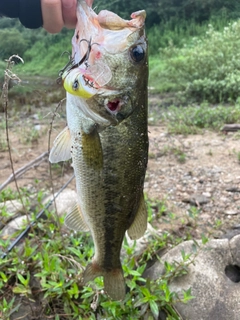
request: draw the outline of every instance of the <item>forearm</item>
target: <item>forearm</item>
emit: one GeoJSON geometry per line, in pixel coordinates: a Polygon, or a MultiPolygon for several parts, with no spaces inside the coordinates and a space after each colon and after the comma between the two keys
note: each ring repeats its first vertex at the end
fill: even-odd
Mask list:
{"type": "Polygon", "coordinates": [[[1,15],[13,18],[19,18],[20,21],[25,27],[30,28],[38,28],[42,26],[43,24],[42,14],[41,7],[41,1],[39,0],[0,0],[0,15],[1,15]]]}

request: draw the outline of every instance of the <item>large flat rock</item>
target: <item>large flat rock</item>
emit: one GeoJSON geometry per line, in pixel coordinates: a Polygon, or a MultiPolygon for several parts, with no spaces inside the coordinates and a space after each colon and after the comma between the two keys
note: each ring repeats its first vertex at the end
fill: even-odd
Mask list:
{"type": "MultiPolygon", "coordinates": [[[[171,290],[179,293],[183,290],[191,289],[192,294],[195,298],[186,304],[180,303],[176,303],[176,308],[184,320],[240,320],[240,234],[230,240],[226,239],[211,240],[206,244],[202,246],[201,241],[198,242],[199,246],[194,262],[189,265],[189,270],[188,274],[175,278],[170,285],[171,290]]],[[[155,280],[162,276],[165,272],[164,263],[166,261],[170,263],[182,261],[182,250],[187,254],[194,253],[193,249],[194,245],[194,241],[186,241],[173,248],[161,257],[161,262],[157,261],[153,266],[146,271],[144,276],[149,278],[155,280]]]]}

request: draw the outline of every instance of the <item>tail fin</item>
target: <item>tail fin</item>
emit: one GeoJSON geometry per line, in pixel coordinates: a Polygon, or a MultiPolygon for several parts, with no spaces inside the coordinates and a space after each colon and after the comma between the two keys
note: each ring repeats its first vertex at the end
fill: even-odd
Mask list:
{"type": "Polygon", "coordinates": [[[119,269],[114,269],[108,272],[105,272],[104,277],[104,283],[105,289],[108,295],[114,300],[120,300],[124,299],[126,292],[125,280],[124,280],[122,268],[117,268],[119,269]]]}
{"type": "Polygon", "coordinates": [[[124,299],[126,291],[125,282],[122,269],[121,267],[119,268],[112,269],[111,271],[106,271],[99,267],[96,263],[97,262],[93,262],[88,264],[84,272],[83,277],[82,284],[84,285],[89,281],[93,280],[97,277],[99,276],[103,276],[104,278],[104,286],[107,294],[114,300],[120,300],[124,299]]]}

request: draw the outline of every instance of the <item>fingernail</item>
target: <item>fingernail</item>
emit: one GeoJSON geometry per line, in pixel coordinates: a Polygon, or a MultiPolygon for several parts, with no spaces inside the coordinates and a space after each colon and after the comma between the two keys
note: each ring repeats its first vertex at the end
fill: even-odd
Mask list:
{"type": "Polygon", "coordinates": [[[75,3],[75,1],[73,0],[62,0],[62,5],[64,8],[71,9],[75,3]]]}

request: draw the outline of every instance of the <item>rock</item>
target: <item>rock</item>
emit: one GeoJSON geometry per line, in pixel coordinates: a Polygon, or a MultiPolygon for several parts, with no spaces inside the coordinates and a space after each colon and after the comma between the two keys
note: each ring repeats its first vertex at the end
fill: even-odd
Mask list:
{"type": "MultiPolygon", "coordinates": [[[[56,201],[57,212],[59,216],[61,216],[66,213],[69,209],[75,205],[77,200],[77,195],[75,191],[68,188],[62,191],[60,195],[56,198],[55,203],[56,201]]],[[[45,204],[45,205],[50,201],[51,201],[53,197],[54,196],[50,195],[44,200],[43,204],[45,204]]],[[[55,209],[54,202],[49,208],[49,210],[53,210],[55,209]]]]}
{"type": "MultiPolygon", "coordinates": [[[[22,216],[20,216],[11,221],[1,230],[0,234],[0,238],[4,240],[10,239],[9,246],[11,246],[15,240],[16,236],[15,233],[20,230],[24,230],[25,228],[28,224],[26,215],[22,216]]],[[[24,248],[24,243],[25,242],[21,241],[19,242],[18,243],[18,249],[21,250],[24,248]]],[[[0,255],[4,254],[6,253],[4,253],[0,251],[0,255]]]]}
{"type": "Polygon", "coordinates": [[[240,213],[240,211],[234,210],[226,210],[224,213],[227,215],[236,215],[240,213]]]}
{"type": "MultiPolygon", "coordinates": [[[[63,215],[67,210],[75,205],[77,196],[75,191],[74,191],[70,189],[66,189],[55,199],[56,203],[57,211],[59,216],[63,215]]],[[[24,216],[20,216],[7,223],[0,233],[0,238],[5,239],[12,238],[13,234],[17,231],[22,230],[28,225],[27,221],[27,217],[25,214],[24,216]]],[[[52,197],[51,195],[45,199],[43,203],[44,204],[46,205],[51,199],[52,201],[52,197]]],[[[54,210],[54,204],[52,204],[49,208],[49,210],[54,210]]],[[[23,245],[23,242],[19,244],[23,245]]],[[[65,228],[63,228],[64,232],[65,228]]]]}
{"type": "Polygon", "coordinates": [[[182,201],[186,203],[190,203],[192,205],[198,205],[196,206],[206,204],[210,201],[206,196],[199,194],[194,194],[192,195],[188,198],[183,199],[182,201]]]}
{"type": "Polygon", "coordinates": [[[27,217],[25,214],[24,216],[20,216],[9,222],[2,230],[0,234],[0,237],[5,239],[10,237],[17,231],[18,231],[25,228],[23,227],[27,225],[27,217]]]}
{"type": "Polygon", "coordinates": [[[47,320],[47,317],[46,317],[42,314],[43,308],[41,301],[34,301],[33,299],[29,299],[25,297],[17,296],[14,303],[13,309],[17,308],[16,309],[16,311],[12,312],[10,318],[8,319],[13,320],[19,319],[24,320],[30,320],[34,319],[39,320],[47,320]]]}
{"type": "Polygon", "coordinates": [[[225,189],[227,190],[225,191],[232,192],[240,192],[240,189],[237,187],[229,187],[225,189]]]}
{"type": "Polygon", "coordinates": [[[240,229],[238,228],[231,230],[228,231],[224,234],[220,236],[220,238],[225,239],[225,238],[229,240],[236,236],[237,235],[239,235],[240,233],[240,229]]]}
{"type": "Polygon", "coordinates": [[[211,193],[209,192],[203,192],[203,194],[202,195],[207,198],[210,198],[211,197],[211,193]]]}
{"type": "Polygon", "coordinates": [[[4,210],[6,213],[6,215],[1,214],[0,219],[0,229],[2,229],[5,225],[6,223],[20,212],[23,210],[23,206],[21,202],[17,200],[11,200],[4,202],[0,203],[0,212],[2,213],[3,208],[5,208],[4,210]]]}
{"type": "MultiPolygon", "coordinates": [[[[131,240],[127,233],[125,234],[127,242],[130,247],[134,246],[135,241],[136,243],[136,247],[135,245],[133,256],[140,256],[146,249],[149,243],[152,239],[153,237],[157,237],[161,234],[160,233],[158,230],[154,229],[150,223],[149,224],[148,222],[146,231],[144,235],[144,236],[136,240],[131,240]]],[[[122,255],[126,255],[126,253],[124,248],[123,246],[121,251],[122,255]]]]}
{"type": "Polygon", "coordinates": [[[240,235],[238,235],[234,237],[229,241],[230,245],[230,248],[235,261],[235,264],[239,266],[240,268],[240,235]]]}
{"type": "MultiPolygon", "coordinates": [[[[201,248],[198,249],[198,253],[193,263],[188,266],[189,273],[174,279],[169,286],[171,290],[179,293],[183,290],[187,290],[191,287],[191,293],[195,298],[186,304],[180,303],[176,303],[175,307],[183,319],[194,320],[214,320],[212,319],[224,320],[228,319],[235,320],[239,320],[240,310],[240,234],[230,240],[226,239],[210,240],[205,246],[201,245],[201,241],[197,241],[201,248]]],[[[158,261],[144,273],[144,277],[155,280],[165,273],[164,262],[174,263],[174,261],[181,262],[182,258],[181,250],[184,250],[185,254],[193,253],[194,241],[187,241],[180,244],[162,256],[161,263],[158,261]]]]}
{"type": "Polygon", "coordinates": [[[4,206],[6,209],[6,211],[10,214],[14,214],[23,210],[23,206],[21,202],[18,200],[11,200],[4,202],[0,203],[0,208],[1,210],[4,206]]]}

